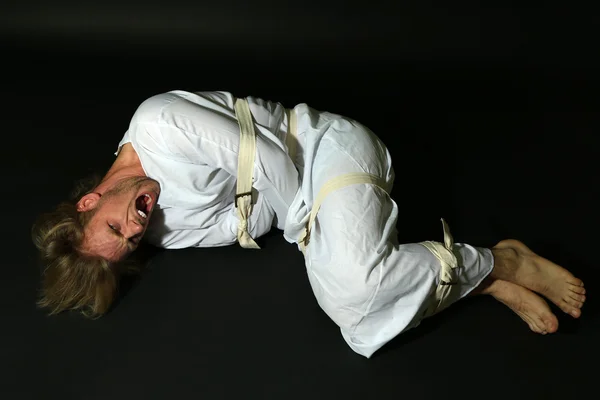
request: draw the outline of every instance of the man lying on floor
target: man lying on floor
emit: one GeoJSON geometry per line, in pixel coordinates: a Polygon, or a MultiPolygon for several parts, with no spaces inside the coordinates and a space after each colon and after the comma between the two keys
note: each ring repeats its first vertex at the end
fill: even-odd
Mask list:
{"type": "MultiPolygon", "coordinates": [[[[38,304],[54,313],[75,308],[94,318],[108,311],[128,255],[135,250],[143,236],[153,245],[167,249],[232,245],[236,242],[248,249],[259,248],[253,240],[275,227],[283,231],[284,237],[303,252],[310,282],[319,305],[340,328],[343,338],[355,352],[368,357],[397,335],[418,325],[421,320],[470,295],[487,293],[511,308],[536,332],[544,334],[557,331],[559,321],[539,294],[556,304],[563,311],[578,319],[585,299],[583,283],[565,269],[537,255],[518,240],[503,240],[491,249],[455,244],[443,220],[444,243],[432,242],[398,244],[396,226],[399,209],[389,194],[394,180],[391,157],[383,143],[366,127],[351,119],[331,113],[317,111],[304,104],[286,110],[281,104],[254,98],[236,99],[230,93],[173,91],[152,97],[140,105],[118,147],[116,160],[100,182],[40,219],[33,232],[45,266],[42,296],[38,304]]],[[[410,191],[410,179],[401,177],[400,184],[410,191]]]]}

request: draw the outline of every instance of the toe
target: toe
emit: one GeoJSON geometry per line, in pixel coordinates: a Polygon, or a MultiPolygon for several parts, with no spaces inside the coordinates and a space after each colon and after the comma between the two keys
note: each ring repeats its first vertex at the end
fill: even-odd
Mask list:
{"type": "Polygon", "coordinates": [[[572,307],[576,308],[580,308],[583,306],[583,302],[576,299],[574,299],[571,297],[565,297],[564,299],[563,297],[563,301],[572,307]]]}
{"type": "Polygon", "coordinates": [[[573,277],[572,278],[567,280],[568,283],[577,287],[582,287],[584,286],[583,281],[580,280],[580,279],[573,277]]]}
{"type": "Polygon", "coordinates": [[[531,330],[537,333],[543,333],[545,330],[545,325],[542,319],[536,316],[537,317],[533,318],[529,324],[531,330]]]}
{"type": "Polygon", "coordinates": [[[574,293],[583,295],[584,293],[585,295],[586,291],[584,287],[580,286],[569,285],[569,290],[574,293]]]}
{"type": "Polygon", "coordinates": [[[539,317],[517,312],[517,313],[529,327],[532,331],[537,333],[541,333],[544,329],[543,330],[544,325],[542,321],[539,317]]]}
{"type": "Polygon", "coordinates": [[[583,303],[585,302],[586,298],[584,295],[574,294],[576,293],[570,293],[569,295],[570,299],[574,300],[578,302],[583,303]]]}
{"type": "Polygon", "coordinates": [[[543,333],[544,330],[535,323],[528,323],[530,330],[536,333],[543,333]]]}
{"type": "Polygon", "coordinates": [[[558,321],[556,317],[552,315],[548,316],[543,317],[543,321],[547,332],[549,333],[553,333],[557,331],[558,329],[558,321]]]}
{"type": "Polygon", "coordinates": [[[558,304],[562,311],[568,314],[569,314],[575,318],[580,318],[578,317],[582,314],[581,313],[580,309],[570,304],[570,303],[563,299],[559,304],[558,304]]]}

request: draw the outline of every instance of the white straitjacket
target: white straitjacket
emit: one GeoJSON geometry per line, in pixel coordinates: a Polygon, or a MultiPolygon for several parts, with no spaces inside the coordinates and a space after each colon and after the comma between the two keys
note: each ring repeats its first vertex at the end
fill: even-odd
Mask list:
{"type": "Polygon", "coordinates": [[[278,103],[252,97],[238,100],[229,92],[189,92],[177,90],[151,97],[138,107],[119,146],[130,142],[137,153],[147,175],[161,183],[161,194],[146,238],[153,244],[167,249],[232,245],[238,241],[248,243],[275,228],[282,230],[286,240],[297,245],[304,253],[308,277],[318,303],[325,313],[338,325],[347,344],[358,354],[369,357],[397,335],[418,325],[422,319],[438,312],[470,293],[492,270],[493,258],[491,250],[453,242],[447,225],[443,221],[444,243],[434,241],[399,245],[397,238],[398,205],[389,195],[394,181],[409,181],[409,177],[395,177],[390,154],[380,139],[366,127],[347,117],[314,109],[303,103],[288,110],[278,103]],[[240,153],[240,127],[245,123],[240,114],[245,104],[251,116],[254,152],[253,157],[240,153]],[[245,156],[253,166],[252,174],[241,172],[248,184],[238,183],[238,167],[245,156]],[[251,205],[247,223],[244,214],[234,203],[251,205]],[[235,196],[245,186],[251,186],[252,196],[235,196]]]}

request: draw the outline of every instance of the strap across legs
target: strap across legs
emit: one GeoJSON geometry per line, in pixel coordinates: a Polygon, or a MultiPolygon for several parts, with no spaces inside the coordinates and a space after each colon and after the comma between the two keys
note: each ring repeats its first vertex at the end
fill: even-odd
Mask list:
{"type": "Polygon", "coordinates": [[[447,224],[444,219],[441,219],[443,227],[444,237],[444,245],[438,242],[430,241],[420,243],[427,248],[441,263],[440,277],[440,281],[435,293],[435,301],[432,301],[424,316],[430,316],[434,314],[442,307],[445,300],[451,292],[452,286],[457,284],[457,275],[458,261],[456,256],[453,252],[454,241],[447,224]]]}
{"type": "MultiPolygon", "coordinates": [[[[444,236],[444,244],[438,242],[430,241],[420,243],[427,248],[441,263],[440,281],[435,293],[435,299],[431,304],[425,314],[425,316],[433,315],[443,304],[446,299],[449,295],[453,286],[457,284],[457,275],[458,261],[456,256],[453,252],[454,241],[446,222],[443,218],[442,221],[444,236]]],[[[300,247],[304,255],[310,240],[311,229],[317,214],[323,201],[333,191],[354,184],[372,184],[380,187],[385,190],[385,182],[376,176],[364,173],[353,173],[337,177],[329,181],[321,188],[313,206],[303,236],[299,242],[300,247]]]]}
{"type": "Polygon", "coordinates": [[[314,203],[311,211],[310,216],[304,231],[304,234],[299,243],[302,252],[306,255],[306,248],[310,240],[311,229],[317,214],[324,199],[333,191],[350,185],[359,184],[371,184],[379,187],[385,190],[386,185],[384,180],[374,175],[365,173],[350,173],[333,178],[324,184],[320,190],[314,203]]]}
{"type": "Polygon", "coordinates": [[[256,148],[256,137],[251,112],[248,103],[246,99],[237,99],[234,106],[236,115],[240,129],[240,139],[238,155],[237,183],[235,201],[235,205],[239,220],[237,235],[238,241],[242,248],[260,249],[248,232],[248,220],[252,211],[252,189],[254,164],[256,148]]]}

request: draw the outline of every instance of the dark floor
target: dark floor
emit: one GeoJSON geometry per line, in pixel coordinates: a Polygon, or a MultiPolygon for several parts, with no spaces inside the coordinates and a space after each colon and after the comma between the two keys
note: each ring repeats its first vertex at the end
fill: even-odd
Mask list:
{"type": "Polygon", "coordinates": [[[223,49],[158,56],[150,52],[75,45],[61,47],[14,45],[6,51],[2,102],[4,135],[2,181],[4,220],[2,302],[0,398],[7,399],[281,399],[474,398],[571,399],[596,397],[600,308],[595,295],[600,277],[597,256],[599,217],[598,171],[600,117],[596,74],[584,65],[558,65],[501,57],[448,60],[369,58],[369,47],[334,47],[292,56],[268,55],[266,49],[244,63],[223,49]],[[196,250],[152,251],[145,274],[136,282],[125,282],[118,304],[106,317],[91,322],[73,314],[47,317],[34,306],[40,273],[28,232],[37,214],[50,209],[68,193],[74,180],[96,171],[104,173],[137,105],[150,95],[173,89],[230,91],[239,96],[252,95],[282,102],[287,108],[303,101],[318,109],[349,115],[367,125],[383,139],[394,157],[398,182],[393,194],[400,207],[399,231],[401,241],[441,240],[440,216],[448,220],[456,241],[487,247],[506,237],[521,239],[537,252],[571,269],[585,281],[589,299],[578,322],[558,312],[560,332],[543,337],[532,333],[514,313],[489,297],[466,300],[393,341],[369,360],[354,354],[315,302],[305,274],[302,255],[276,232],[263,239],[263,251],[251,252],[235,247],[196,250]]]}

